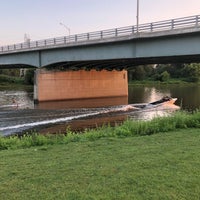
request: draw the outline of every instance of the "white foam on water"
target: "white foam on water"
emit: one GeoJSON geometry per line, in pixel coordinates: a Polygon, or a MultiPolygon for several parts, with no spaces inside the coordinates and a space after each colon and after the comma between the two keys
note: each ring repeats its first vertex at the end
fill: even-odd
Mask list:
{"type": "Polygon", "coordinates": [[[16,105],[12,104],[11,105],[7,104],[8,105],[1,105],[0,108],[7,108],[12,107],[16,107],[16,105]]]}
{"type": "MultiPolygon", "coordinates": [[[[49,120],[45,120],[41,121],[28,123],[15,125],[14,126],[2,127],[1,126],[0,131],[10,130],[13,129],[17,129],[27,127],[31,127],[50,124],[55,124],[61,122],[67,122],[76,119],[93,116],[101,114],[104,114],[112,112],[125,111],[125,112],[128,111],[134,110],[135,112],[139,112],[144,113],[150,111],[158,111],[155,107],[153,108],[148,108],[144,110],[142,109],[137,108],[131,105],[124,105],[124,106],[116,108],[108,109],[101,111],[91,113],[83,114],[75,116],[71,116],[54,119],[49,120]]],[[[170,108],[163,107],[163,111],[164,109],[168,110],[170,108]]],[[[173,109],[179,107],[174,105],[173,109]]],[[[162,109],[160,109],[158,110],[162,110],[162,109]]]]}
{"type": "MultiPolygon", "coordinates": [[[[65,122],[70,121],[76,119],[87,117],[94,116],[99,114],[103,114],[111,112],[122,111],[127,111],[127,106],[122,106],[124,107],[117,108],[113,108],[109,110],[105,110],[91,113],[83,114],[75,116],[66,117],[54,119],[41,121],[28,123],[15,125],[14,126],[2,127],[1,126],[0,131],[4,131],[7,130],[23,128],[28,127],[41,126],[39,125],[55,124],[61,122],[65,122]]],[[[130,107],[129,105],[128,109],[130,107]]],[[[133,108],[132,105],[131,108],[133,108]]]]}
{"type": "Polygon", "coordinates": [[[32,127],[36,126],[49,124],[53,124],[61,122],[64,122],[71,121],[71,120],[80,118],[93,116],[101,113],[99,112],[93,112],[95,113],[84,114],[75,116],[67,117],[59,118],[50,120],[46,120],[42,121],[29,123],[16,125],[12,126],[4,127],[0,128],[0,131],[8,130],[13,129],[15,129],[27,127],[32,127]]]}

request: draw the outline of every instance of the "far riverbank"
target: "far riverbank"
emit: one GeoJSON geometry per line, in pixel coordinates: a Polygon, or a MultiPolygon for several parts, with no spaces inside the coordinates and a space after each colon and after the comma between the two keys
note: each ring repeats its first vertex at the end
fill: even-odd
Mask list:
{"type": "Polygon", "coordinates": [[[185,81],[184,79],[170,79],[168,80],[163,82],[161,81],[147,80],[135,81],[137,80],[133,81],[130,81],[128,82],[129,86],[134,85],[151,85],[149,86],[156,85],[168,85],[166,84],[173,85],[198,85],[196,84],[200,85],[200,82],[197,82],[197,83],[185,81]]]}

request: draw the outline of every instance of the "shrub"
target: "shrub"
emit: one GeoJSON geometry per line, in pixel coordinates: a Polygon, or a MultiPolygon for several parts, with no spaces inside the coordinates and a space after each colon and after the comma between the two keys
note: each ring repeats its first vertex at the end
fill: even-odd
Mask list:
{"type": "Polygon", "coordinates": [[[170,75],[167,71],[163,71],[165,72],[161,73],[160,77],[160,81],[165,82],[169,80],[170,76],[170,75]]]}

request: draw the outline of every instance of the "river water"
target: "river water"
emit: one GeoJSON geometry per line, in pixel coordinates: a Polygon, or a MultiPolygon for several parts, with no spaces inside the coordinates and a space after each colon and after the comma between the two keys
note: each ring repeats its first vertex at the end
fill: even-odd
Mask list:
{"type": "Polygon", "coordinates": [[[3,136],[38,131],[42,133],[52,133],[65,132],[69,125],[72,130],[82,130],[86,128],[94,128],[108,123],[112,125],[122,122],[128,118],[135,120],[149,120],[156,116],[160,116],[169,115],[177,109],[194,110],[199,108],[200,102],[200,86],[196,85],[159,85],[157,86],[129,86],[129,97],[105,98],[85,100],[68,101],[43,103],[38,105],[34,105],[33,100],[33,91],[23,89],[19,90],[15,90],[0,88],[0,132],[3,136]],[[164,96],[169,96],[178,98],[174,106],[165,107],[161,106],[155,108],[143,109],[132,109],[132,106],[139,104],[152,102],[160,99],[164,96]]]}

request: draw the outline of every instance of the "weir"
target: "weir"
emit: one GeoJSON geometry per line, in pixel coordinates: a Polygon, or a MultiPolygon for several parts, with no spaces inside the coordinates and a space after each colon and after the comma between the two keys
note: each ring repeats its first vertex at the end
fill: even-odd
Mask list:
{"type": "Polygon", "coordinates": [[[108,97],[128,97],[128,87],[127,72],[126,70],[118,71],[114,70],[110,71],[104,70],[99,71],[93,70],[88,71],[84,70],[72,71],[73,70],[65,71],[49,70],[41,69],[37,69],[35,74],[34,93],[34,101],[36,104],[41,102],[60,101],[75,99],[105,98],[108,97]]]}

